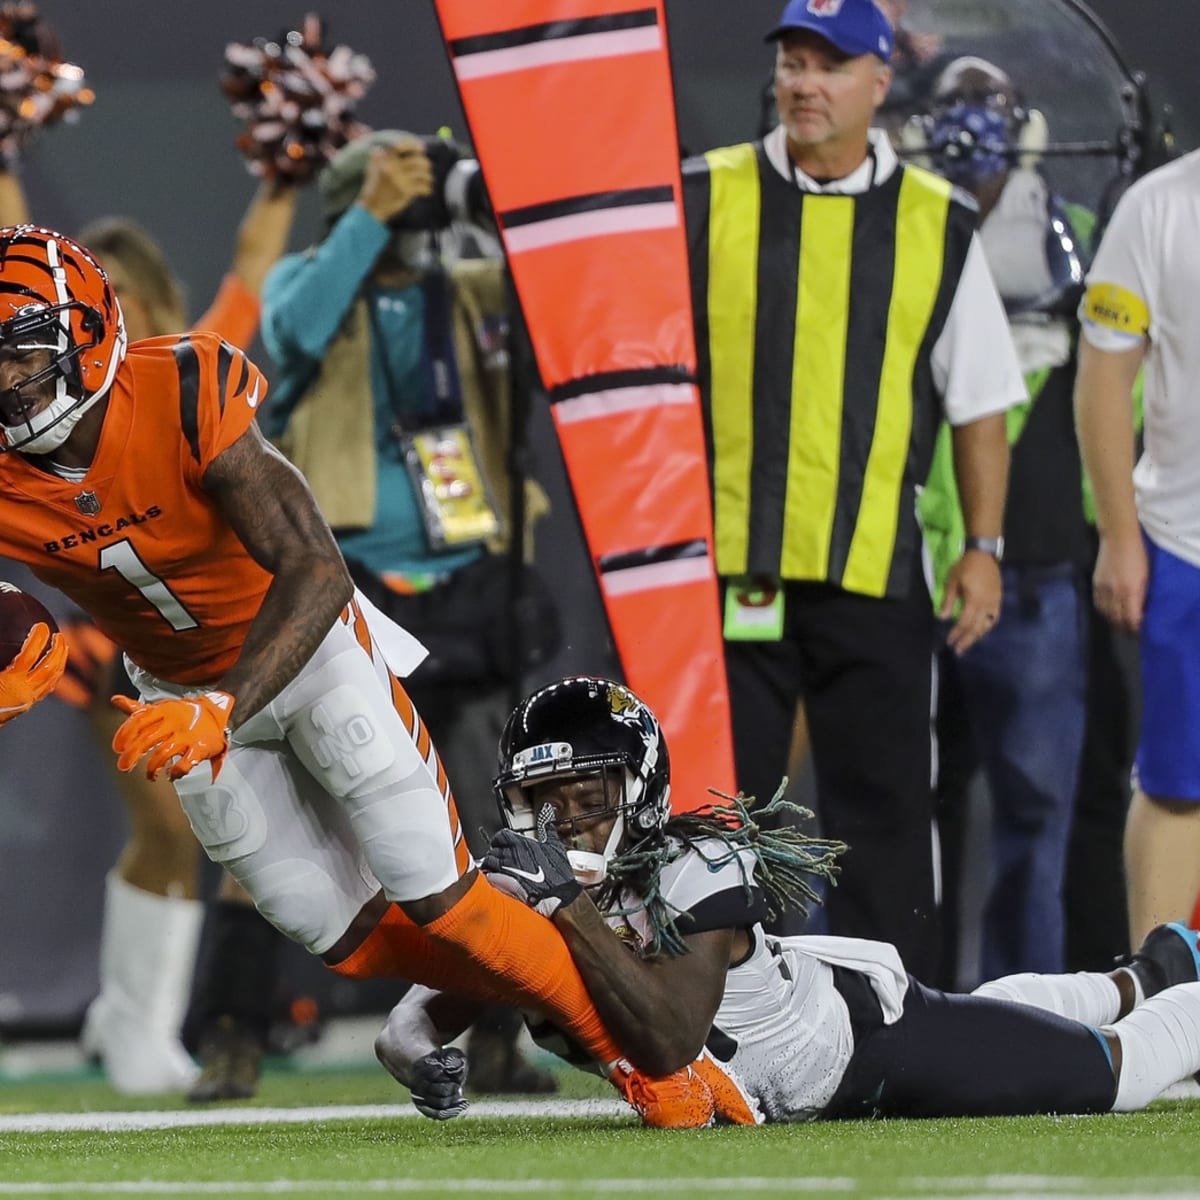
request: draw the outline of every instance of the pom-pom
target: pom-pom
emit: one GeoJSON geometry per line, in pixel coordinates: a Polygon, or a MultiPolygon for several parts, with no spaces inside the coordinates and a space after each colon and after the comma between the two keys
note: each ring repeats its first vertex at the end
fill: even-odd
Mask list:
{"type": "Polygon", "coordinates": [[[342,145],[368,130],[354,117],[355,107],[376,78],[369,58],[342,45],[326,49],[324,22],[315,14],[307,15],[300,30],[287,31],[276,41],[257,37],[251,44],[233,43],[227,46],[220,82],[223,93],[230,99],[234,115],[245,122],[245,131],[235,140],[252,174],[299,183],[309,181],[342,145]]]}
{"type": "Polygon", "coordinates": [[[62,60],[59,39],[42,19],[34,3],[0,3],[0,158],[8,169],[14,167],[35,131],[62,119],[77,120],[79,108],[93,103],[95,93],[87,86],[82,68],[62,60]]]}

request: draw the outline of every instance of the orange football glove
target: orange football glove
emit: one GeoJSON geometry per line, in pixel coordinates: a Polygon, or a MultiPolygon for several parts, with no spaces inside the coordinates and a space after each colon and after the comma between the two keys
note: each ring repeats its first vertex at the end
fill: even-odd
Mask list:
{"type": "Polygon", "coordinates": [[[130,716],[116,731],[112,745],[119,756],[117,766],[122,771],[130,771],[143,756],[150,755],[146,764],[146,776],[153,781],[165,768],[171,780],[178,780],[203,761],[211,761],[213,778],[217,776],[228,749],[228,720],[235,702],[233,695],[216,690],[194,697],[164,699],[148,703],[140,702],[125,696],[112,696],[112,703],[130,716]]]}
{"type": "Polygon", "coordinates": [[[7,667],[0,671],[0,725],[25,712],[53,691],[64,672],[68,657],[67,640],[59,633],[52,634],[47,623],[40,622],[33,625],[20,650],[7,667]]]}

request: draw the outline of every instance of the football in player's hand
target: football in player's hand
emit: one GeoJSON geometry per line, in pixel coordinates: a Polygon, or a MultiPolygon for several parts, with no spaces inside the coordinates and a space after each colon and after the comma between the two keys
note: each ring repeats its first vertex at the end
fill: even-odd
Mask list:
{"type": "Polygon", "coordinates": [[[52,634],[57,631],[58,626],[50,612],[39,600],[10,583],[0,579],[0,668],[6,667],[22,647],[33,625],[42,622],[48,625],[52,634]]]}

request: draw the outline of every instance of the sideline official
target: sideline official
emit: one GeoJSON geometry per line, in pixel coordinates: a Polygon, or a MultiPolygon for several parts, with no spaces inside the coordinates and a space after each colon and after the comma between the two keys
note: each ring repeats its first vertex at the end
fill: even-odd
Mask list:
{"type": "Polygon", "coordinates": [[[712,461],[717,568],[724,581],[725,632],[738,786],[768,799],[786,769],[796,704],[803,697],[809,725],[824,833],[852,846],[827,908],[831,932],[893,941],[914,973],[932,972],[937,948],[931,737],[934,625],[915,507],[941,419],[949,420],[967,537],[946,584],[946,613],[958,613],[950,643],[960,653],[985,634],[999,614],[1001,538],[1008,460],[1003,411],[1027,396],[1004,313],[978,242],[974,205],[942,179],[899,163],[885,135],[870,126],[891,82],[892,28],[872,0],[792,0],[766,40],[776,43],[775,94],[781,124],[761,142],[716,149],[684,166],[701,379],[712,461]]]}

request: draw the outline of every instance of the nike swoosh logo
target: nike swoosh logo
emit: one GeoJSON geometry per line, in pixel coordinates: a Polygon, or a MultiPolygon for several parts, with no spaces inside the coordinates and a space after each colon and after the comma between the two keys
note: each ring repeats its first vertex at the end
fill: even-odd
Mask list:
{"type": "Polygon", "coordinates": [[[525,871],[515,867],[505,867],[506,873],[525,879],[533,883],[540,883],[545,881],[544,869],[539,867],[536,874],[525,871]]]}
{"type": "Polygon", "coordinates": [[[256,408],[259,402],[259,398],[261,383],[261,379],[255,381],[254,389],[246,397],[248,405],[253,409],[256,408]]]}

